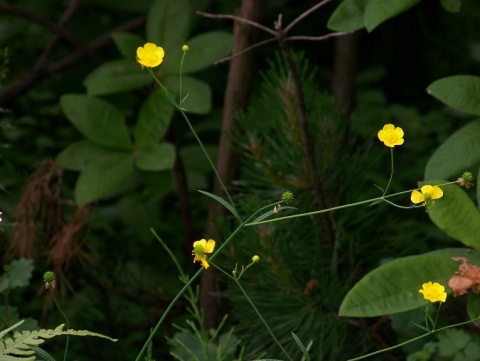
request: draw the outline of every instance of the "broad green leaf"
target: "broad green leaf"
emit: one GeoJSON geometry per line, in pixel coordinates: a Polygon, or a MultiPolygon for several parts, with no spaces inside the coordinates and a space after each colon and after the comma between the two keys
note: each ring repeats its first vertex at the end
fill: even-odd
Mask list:
{"type": "Polygon", "coordinates": [[[133,160],[131,154],[125,154],[123,157],[100,164],[89,165],[80,175],[76,183],[74,192],[76,202],[81,205],[89,203],[114,195],[132,188],[135,184],[135,176],[133,164],[133,160]]]}
{"type": "Polygon", "coordinates": [[[191,14],[190,1],[186,0],[156,0],[152,5],[147,15],[146,32],[147,40],[156,44],[164,48],[165,52],[165,57],[164,62],[170,65],[171,63],[180,65],[178,61],[182,54],[181,47],[184,45],[189,33],[190,28],[191,14]],[[175,57],[175,61],[170,61],[175,57]]]}
{"type": "Polygon", "coordinates": [[[212,31],[198,35],[188,40],[187,43],[189,50],[186,54],[183,67],[183,71],[185,74],[194,72],[213,65],[214,62],[227,55],[231,52],[233,43],[233,34],[221,31],[212,31]]]}
{"type": "Polygon", "coordinates": [[[463,112],[478,115],[480,115],[480,77],[469,75],[457,75],[439,79],[428,86],[427,92],[439,100],[447,105],[463,112]]]}
{"type": "Polygon", "coordinates": [[[158,89],[152,93],[142,105],[139,112],[137,123],[134,130],[135,138],[135,146],[138,148],[152,145],[158,143],[160,139],[164,136],[170,124],[174,109],[173,105],[167,97],[162,89],[158,89]]]}
{"type": "Polygon", "coordinates": [[[204,191],[199,190],[199,192],[215,200],[221,204],[228,210],[239,220],[241,220],[236,210],[232,205],[222,198],[214,194],[204,191]]]}
{"type": "Polygon", "coordinates": [[[111,94],[138,89],[144,87],[153,82],[153,79],[150,73],[142,68],[135,60],[135,51],[130,59],[120,59],[107,62],[99,66],[88,75],[83,82],[87,89],[87,94],[91,96],[111,94]]]}
{"type": "Polygon", "coordinates": [[[454,13],[460,12],[462,0],[440,0],[440,2],[443,8],[448,11],[454,13]]]}
{"type": "Polygon", "coordinates": [[[158,171],[165,170],[173,168],[175,160],[175,150],[173,146],[169,144],[163,143],[165,144],[154,144],[146,148],[142,148],[138,150],[135,160],[135,165],[140,169],[146,171],[158,171]]]}
{"type": "MultiPolygon", "coordinates": [[[[189,112],[195,114],[206,114],[210,112],[211,108],[211,95],[212,97],[210,86],[205,82],[189,76],[185,76],[181,79],[183,80],[182,98],[187,97],[181,106],[189,112]]],[[[171,75],[163,77],[162,80],[165,86],[176,94],[178,99],[179,93],[179,83],[178,74],[176,75],[171,75]]]]}
{"type": "Polygon", "coordinates": [[[367,5],[365,9],[364,20],[366,29],[370,32],[379,25],[385,21],[405,11],[420,2],[420,0],[370,0],[367,5]]]}
{"type": "Polygon", "coordinates": [[[426,165],[424,178],[425,180],[434,179],[444,179],[455,180],[462,175],[464,171],[470,171],[475,174],[480,164],[480,120],[477,120],[465,126],[453,134],[439,146],[430,158],[426,165]]]}
{"type": "Polygon", "coordinates": [[[33,270],[33,260],[21,258],[3,266],[4,272],[0,279],[0,292],[16,288],[28,286],[33,270]]]}
{"type": "Polygon", "coordinates": [[[367,3],[371,0],[343,0],[340,4],[335,10],[328,20],[327,27],[334,31],[352,31],[364,28],[364,14],[367,3]]]}
{"type": "Polygon", "coordinates": [[[455,254],[452,250],[452,255],[440,254],[429,254],[407,257],[394,260],[379,267],[370,272],[351,289],[340,306],[339,315],[346,317],[371,317],[407,311],[423,306],[428,303],[419,292],[422,284],[429,281],[438,282],[445,286],[447,294],[451,292],[447,285],[449,279],[458,268],[458,263],[450,259],[455,254]]]}
{"type": "Polygon", "coordinates": [[[104,162],[116,159],[124,154],[125,152],[101,146],[89,140],[85,139],[71,144],[59,153],[56,158],[57,163],[64,168],[75,171],[83,171],[88,165],[93,164],[104,163],[104,162]]]}
{"type": "Polygon", "coordinates": [[[113,148],[124,149],[131,149],[132,145],[124,118],[121,112],[111,104],[103,100],[79,94],[68,94],[61,97],[60,102],[61,107],[66,116],[73,125],[88,139],[100,145],[113,148]]]}
{"type": "Polygon", "coordinates": [[[127,59],[131,60],[135,60],[136,56],[136,52],[137,48],[144,45],[145,43],[144,39],[134,34],[125,32],[116,32],[111,35],[121,55],[127,59]]]}
{"type": "MultiPolygon", "coordinates": [[[[480,294],[470,293],[469,293],[468,297],[467,306],[467,310],[468,314],[471,319],[476,318],[480,316],[480,294]]],[[[478,326],[479,321],[475,322],[478,326]]]]}
{"type": "MultiPolygon", "coordinates": [[[[466,245],[475,249],[480,250],[480,239],[478,235],[480,235],[480,214],[477,208],[464,189],[456,184],[450,184],[441,187],[443,191],[443,197],[435,201],[433,205],[427,206],[430,219],[441,229],[450,236],[466,245]]],[[[445,181],[436,180],[427,182],[431,185],[445,183],[445,181]]]]}

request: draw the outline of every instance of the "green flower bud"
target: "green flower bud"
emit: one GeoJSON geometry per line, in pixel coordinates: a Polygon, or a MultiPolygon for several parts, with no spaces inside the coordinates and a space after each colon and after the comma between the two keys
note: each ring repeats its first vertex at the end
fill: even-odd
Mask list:
{"type": "Polygon", "coordinates": [[[283,193],[281,197],[281,200],[286,204],[292,203],[294,199],[294,195],[293,192],[287,191],[283,193]]]}

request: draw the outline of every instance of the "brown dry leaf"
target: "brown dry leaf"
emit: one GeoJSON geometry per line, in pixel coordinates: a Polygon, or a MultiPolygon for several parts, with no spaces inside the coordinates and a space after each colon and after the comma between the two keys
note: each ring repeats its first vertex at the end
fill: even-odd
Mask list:
{"type": "Polygon", "coordinates": [[[455,275],[451,277],[448,283],[449,287],[453,290],[453,296],[458,296],[463,295],[467,293],[469,289],[475,293],[480,293],[480,267],[475,265],[471,265],[468,260],[464,257],[453,257],[452,260],[461,262],[455,275]]]}

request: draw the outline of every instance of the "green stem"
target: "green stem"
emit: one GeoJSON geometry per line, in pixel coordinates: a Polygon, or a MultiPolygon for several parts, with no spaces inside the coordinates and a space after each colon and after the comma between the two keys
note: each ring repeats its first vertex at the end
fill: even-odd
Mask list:
{"type": "Polygon", "coordinates": [[[389,180],[387,185],[384,191],[383,196],[385,196],[387,192],[393,178],[394,170],[394,164],[393,151],[394,147],[390,148],[391,152],[391,172],[389,180]]]}
{"type": "MultiPolygon", "coordinates": [[[[55,294],[54,291],[53,287],[50,288],[50,289],[53,300],[60,313],[61,313],[65,320],[67,330],[70,329],[68,319],[66,315],[63,311],[59,304],[55,294]]],[[[64,355],[64,361],[68,360],[67,359],[67,354],[69,346],[69,336],[67,333],[66,338],[66,343],[64,355]]]]}
{"type": "MultiPolygon", "coordinates": [[[[151,332],[144,345],[137,356],[135,361],[140,361],[140,359],[143,355],[148,347],[149,343],[150,343],[171,310],[176,303],[185,292],[200,275],[204,270],[202,266],[194,275],[182,288],[173,299],[169,305],[165,310],[152,332],[151,332]]],[[[222,249],[228,245],[228,244],[235,236],[244,226],[242,223],[227,239],[217,250],[216,252],[211,255],[209,259],[213,259],[222,249]]]]}
{"type": "Polygon", "coordinates": [[[288,360],[293,361],[291,357],[278,340],[273,332],[257,308],[249,296],[241,285],[237,278],[232,276],[216,265],[212,263],[217,269],[229,278],[233,280],[243,295],[247,300],[250,304],[252,308],[259,318],[267,330],[274,341],[282,351],[288,359],[288,360]]]}
{"type": "MultiPolygon", "coordinates": [[[[237,215],[238,212],[228,191],[219,174],[217,169],[208,153],[203,144],[192,125],[186,114],[184,109],[175,100],[164,85],[158,79],[151,68],[148,68],[149,71],[158,85],[165,93],[169,99],[181,114],[191,131],[213,171],[223,191],[227,197],[230,205],[234,208],[237,215]]],[[[239,217],[238,221],[241,223],[242,221],[239,217]]]]}
{"type": "MultiPolygon", "coordinates": [[[[258,222],[245,223],[245,227],[253,226],[257,225],[270,223],[296,218],[309,216],[324,213],[346,208],[353,207],[365,204],[377,202],[384,201],[395,206],[399,208],[407,209],[414,208],[420,208],[417,206],[413,206],[405,207],[397,205],[387,200],[389,198],[403,194],[410,193],[414,190],[417,190],[421,188],[416,188],[414,189],[408,190],[395,193],[390,195],[386,195],[362,201],[352,203],[348,204],[320,210],[309,212],[291,215],[258,222]]],[[[451,182],[446,182],[437,186],[442,186],[450,184],[456,183],[456,180],[451,182]]]]}
{"type": "Polygon", "coordinates": [[[355,361],[367,358],[375,355],[393,350],[403,346],[407,344],[421,339],[433,334],[447,329],[456,327],[460,326],[480,320],[480,316],[476,318],[468,321],[451,325],[435,330],[433,330],[429,332],[409,340],[388,348],[383,349],[358,357],[347,360],[348,361],[355,361]]]}

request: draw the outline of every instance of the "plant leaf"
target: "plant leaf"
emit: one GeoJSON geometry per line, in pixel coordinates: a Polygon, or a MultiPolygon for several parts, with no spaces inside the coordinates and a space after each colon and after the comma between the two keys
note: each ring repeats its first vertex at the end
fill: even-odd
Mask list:
{"type": "Polygon", "coordinates": [[[405,11],[420,2],[420,0],[370,0],[367,5],[365,9],[364,20],[366,28],[370,32],[379,25],[385,21],[405,11]]]}
{"type": "Polygon", "coordinates": [[[133,187],[135,183],[133,160],[131,154],[126,153],[116,158],[103,163],[90,165],[82,172],[77,180],[74,191],[75,199],[78,204],[83,205],[121,192],[129,189],[133,187]]]}
{"type": "Polygon", "coordinates": [[[8,289],[9,290],[16,288],[24,287],[28,286],[34,268],[33,265],[33,260],[21,258],[3,266],[4,273],[0,279],[0,293],[8,289]]]}
{"type": "Polygon", "coordinates": [[[77,171],[82,171],[90,164],[97,164],[116,159],[124,154],[124,151],[114,149],[101,146],[89,140],[85,139],[69,145],[57,155],[56,160],[59,165],[66,169],[77,171]]]}
{"type": "Polygon", "coordinates": [[[365,27],[364,22],[364,14],[367,3],[371,0],[343,0],[340,4],[335,10],[330,17],[328,21],[327,26],[330,30],[337,31],[354,31],[365,27]]]}
{"type": "Polygon", "coordinates": [[[136,147],[143,147],[150,146],[159,142],[159,141],[165,134],[170,124],[174,110],[173,104],[171,102],[164,93],[163,89],[158,89],[152,93],[142,105],[139,112],[136,126],[134,131],[136,147]]]}
{"type": "Polygon", "coordinates": [[[165,144],[154,144],[146,148],[141,148],[138,152],[135,159],[135,165],[140,169],[146,171],[159,171],[163,170],[172,169],[175,161],[175,151],[174,147],[170,144],[163,143],[165,144]]]}
{"type": "Polygon", "coordinates": [[[471,114],[480,115],[480,77],[469,75],[457,75],[440,79],[429,85],[427,89],[427,93],[433,96],[445,104],[460,111],[471,114]]]}
{"type": "MultiPolygon", "coordinates": [[[[427,206],[429,217],[437,226],[450,236],[468,246],[480,250],[480,239],[478,236],[480,233],[480,214],[476,206],[464,190],[456,184],[442,185],[443,197],[435,201],[433,205],[427,206]]],[[[445,181],[435,180],[437,181],[427,181],[431,185],[445,183],[445,181]]],[[[422,185],[427,182],[421,182],[422,185]]]]}
{"type": "Polygon", "coordinates": [[[463,174],[464,171],[472,171],[474,174],[480,165],[480,119],[468,124],[453,134],[439,146],[430,158],[426,165],[424,178],[425,180],[434,179],[450,179],[454,180],[463,174]]]}
{"type": "Polygon", "coordinates": [[[125,32],[112,32],[112,37],[119,51],[124,58],[131,60],[135,60],[137,48],[143,46],[145,42],[144,39],[134,34],[125,32]]]}
{"type": "Polygon", "coordinates": [[[130,150],[132,145],[124,118],[121,112],[111,104],[103,100],[79,94],[68,94],[60,97],[60,104],[63,111],[69,120],[80,133],[93,142],[107,147],[130,150]]]}
{"type": "MultiPolygon", "coordinates": [[[[179,69],[180,60],[182,55],[181,47],[184,45],[190,31],[191,15],[191,10],[190,1],[184,0],[155,0],[151,6],[147,15],[146,32],[147,40],[156,44],[164,48],[165,52],[165,57],[162,66],[170,72],[172,69],[179,69]]],[[[178,70],[174,71],[178,74],[178,70]]]]}
{"type": "MultiPolygon", "coordinates": [[[[187,99],[182,103],[182,107],[186,109],[189,112],[195,114],[206,114],[210,112],[212,100],[211,99],[211,88],[207,83],[189,76],[183,76],[183,97],[188,94],[187,99]]],[[[178,96],[179,92],[179,84],[178,75],[170,75],[162,78],[164,85],[178,96]]]]}
{"type": "Polygon", "coordinates": [[[230,53],[233,45],[233,35],[230,33],[222,31],[211,31],[196,36],[188,40],[187,43],[189,50],[184,61],[183,72],[186,74],[201,70],[210,66],[216,61],[230,53]]]}
{"type": "Polygon", "coordinates": [[[211,193],[205,191],[199,190],[199,192],[215,200],[221,204],[233,214],[237,219],[238,220],[240,220],[240,218],[235,208],[222,198],[211,193]]]}
{"type": "Polygon", "coordinates": [[[49,339],[59,335],[91,336],[98,337],[107,339],[115,343],[117,340],[101,334],[84,330],[76,330],[70,329],[63,332],[63,324],[53,329],[46,330],[44,329],[32,331],[13,332],[13,338],[6,335],[24,322],[23,320],[1,332],[0,333],[0,360],[11,361],[15,360],[28,361],[34,361],[36,356],[29,356],[34,354],[34,348],[46,341],[43,339],[49,339]]]}
{"type": "MultiPolygon", "coordinates": [[[[373,270],[360,280],[349,292],[340,306],[339,315],[351,317],[371,317],[402,312],[425,306],[427,302],[418,291],[424,282],[433,281],[438,282],[446,286],[449,279],[458,268],[458,263],[450,258],[466,252],[463,250],[449,249],[449,253],[438,254],[432,253],[422,255],[400,258],[387,263],[373,270]]],[[[447,294],[452,292],[446,287],[447,294]]]]}
{"type": "Polygon", "coordinates": [[[462,2],[462,0],[440,0],[440,2],[443,8],[448,11],[452,13],[456,13],[460,11],[462,2]]]}
{"type": "Polygon", "coordinates": [[[135,60],[135,53],[134,51],[129,59],[119,59],[106,62],[101,65],[88,74],[83,83],[87,89],[87,94],[91,96],[113,94],[143,88],[154,81],[150,73],[144,70],[135,60]]]}

